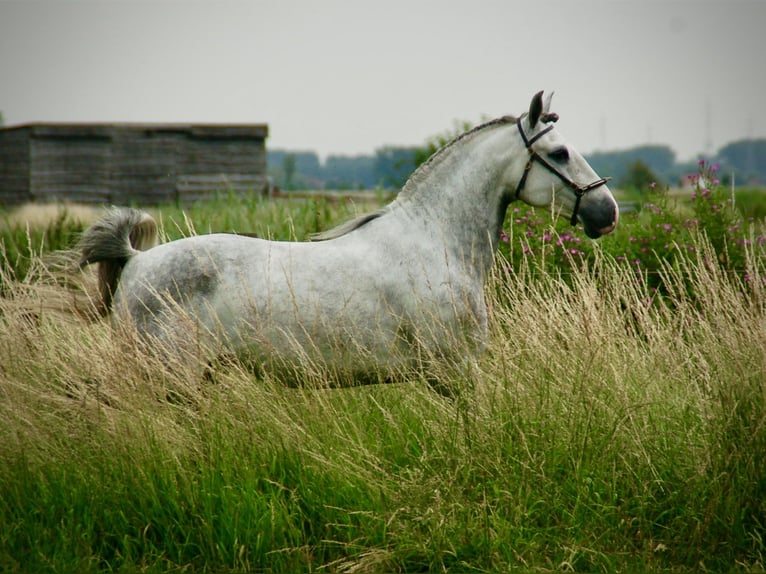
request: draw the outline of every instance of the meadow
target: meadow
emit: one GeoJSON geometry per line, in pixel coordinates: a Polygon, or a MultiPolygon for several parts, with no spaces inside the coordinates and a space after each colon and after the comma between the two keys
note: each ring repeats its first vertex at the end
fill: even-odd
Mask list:
{"type": "MultiPolygon", "coordinates": [[[[66,208],[35,224],[6,213],[0,232],[5,253],[0,300],[0,572],[473,572],[524,571],[628,572],[633,571],[763,571],[766,564],[766,266],[763,219],[745,217],[730,204],[727,189],[699,186],[680,203],[656,189],[642,209],[624,215],[618,232],[595,243],[551,214],[511,208],[489,292],[492,337],[486,351],[463,377],[449,382],[462,392],[445,399],[420,379],[399,384],[327,390],[317,383],[290,389],[268,375],[258,377],[233,364],[219,365],[210,379],[181,364],[169,366],[118,338],[106,322],[90,323],[46,310],[44,299],[23,307],[46,272],[46,252],[69,245],[93,214],[66,208]]],[[[209,204],[154,209],[168,239],[196,232],[233,231],[280,239],[298,239],[380,204],[222,196],[209,204]]]]}

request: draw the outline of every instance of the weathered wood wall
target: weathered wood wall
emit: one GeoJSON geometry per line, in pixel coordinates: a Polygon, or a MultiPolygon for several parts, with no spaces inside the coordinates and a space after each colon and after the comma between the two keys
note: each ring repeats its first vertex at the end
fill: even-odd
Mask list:
{"type": "Polygon", "coordinates": [[[0,137],[0,189],[1,201],[15,204],[22,203],[29,198],[29,183],[30,157],[26,134],[20,131],[12,130],[5,130],[0,137]]]}
{"type": "Polygon", "coordinates": [[[83,203],[144,204],[197,201],[220,191],[247,192],[266,192],[268,188],[265,141],[268,134],[267,125],[124,125],[118,124],[48,125],[34,124],[0,130],[0,204],[15,204],[33,201],[41,202],[64,201],[83,203]]]}

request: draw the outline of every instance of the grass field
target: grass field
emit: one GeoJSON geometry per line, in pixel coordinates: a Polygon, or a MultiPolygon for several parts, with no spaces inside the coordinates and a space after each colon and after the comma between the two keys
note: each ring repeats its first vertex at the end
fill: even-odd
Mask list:
{"type": "MultiPolygon", "coordinates": [[[[87,324],[18,305],[29,284],[5,270],[0,301],[0,572],[421,572],[576,571],[580,572],[689,571],[763,571],[766,561],[766,268],[762,246],[746,248],[743,274],[728,273],[705,236],[696,236],[694,249],[678,249],[677,258],[657,266],[664,277],[662,293],[637,280],[634,266],[597,249],[587,266],[569,267],[565,278],[533,256],[499,261],[488,287],[492,336],[486,353],[475,364],[469,379],[450,381],[465,392],[446,400],[419,379],[396,385],[331,390],[286,388],[277,380],[257,378],[234,365],[221,366],[210,383],[179,364],[174,370],[120,341],[106,323],[87,324]]],[[[156,210],[168,237],[232,229],[280,239],[301,238],[371,206],[318,201],[223,200],[213,205],[156,210]]],[[[45,232],[11,230],[5,242],[44,242],[45,232]]],[[[56,216],[65,241],[81,226],[56,216]]],[[[41,265],[35,254],[23,269],[41,265]]]]}

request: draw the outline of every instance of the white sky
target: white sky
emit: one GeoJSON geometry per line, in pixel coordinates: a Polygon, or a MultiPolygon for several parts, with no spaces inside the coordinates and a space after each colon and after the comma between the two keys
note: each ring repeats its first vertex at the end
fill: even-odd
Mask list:
{"type": "Polygon", "coordinates": [[[315,150],[321,155],[370,153],[384,145],[418,145],[453,126],[454,120],[472,120],[524,112],[534,91],[555,89],[554,108],[561,116],[559,128],[579,150],[618,149],[646,143],[669,144],[681,160],[745,137],[766,137],[763,109],[766,85],[766,0],[625,0],[378,0],[198,0],[0,1],[0,107],[7,125],[41,121],[80,122],[198,122],[269,123],[269,148],[315,150]]]}

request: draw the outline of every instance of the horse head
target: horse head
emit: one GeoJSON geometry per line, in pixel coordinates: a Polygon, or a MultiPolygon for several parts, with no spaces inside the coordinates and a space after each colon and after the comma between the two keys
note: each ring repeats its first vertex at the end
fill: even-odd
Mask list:
{"type": "Polygon", "coordinates": [[[588,237],[595,238],[612,232],[617,224],[619,213],[618,206],[606,184],[608,179],[599,177],[579,152],[567,144],[555,127],[558,115],[550,111],[552,92],[544,100],[542,90],[533,97],[528,111],[517,122],[519,137],[528,154],[526,164],[515,188],[515,198],[534,206],[549,207],[570,217],[573,226],[580,220],[588,237]]]}

